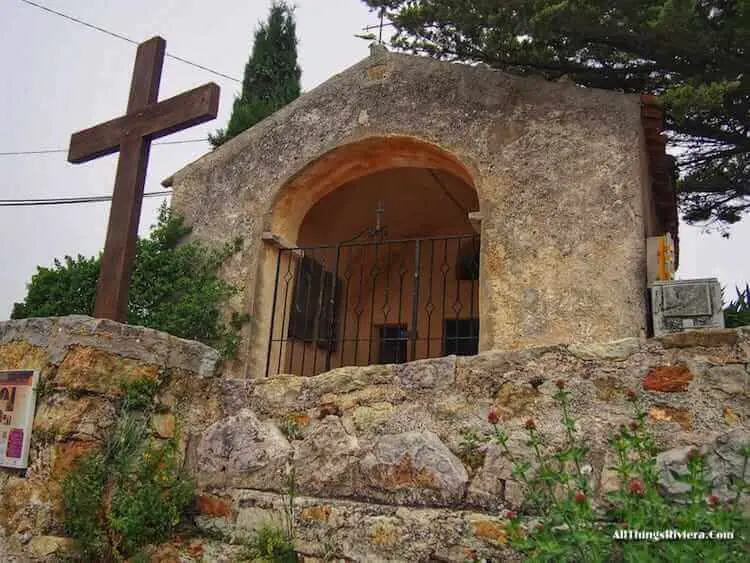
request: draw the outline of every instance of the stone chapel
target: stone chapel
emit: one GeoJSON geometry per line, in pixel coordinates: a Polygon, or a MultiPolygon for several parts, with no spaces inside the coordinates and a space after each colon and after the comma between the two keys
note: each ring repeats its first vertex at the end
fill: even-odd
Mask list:
{"type": "Polygon", "coordinates": [[[174,188],[173,208],[185,217],[197,240],[215,246],[241,239],[242,247],[223,269],[226,280],[242,288],[229,308],[250,315],[237,360],[227,367],[234,376],[251,378],[279,374],[314,375],[339,366],[397,363],[452,354],[471,355],[481,351],[574,342],[583,343],[646,335],[648,327],[646,238],[669,233],[677,242],[677,218],[673,166],[661,134],[662,110],[654,98],[579,87],[569,83],[513,76],[482,66],[455,64],[395,53],[373,45],[371,56],[332,78],[257,125],[169,177],[163,184],[174,188]]]}

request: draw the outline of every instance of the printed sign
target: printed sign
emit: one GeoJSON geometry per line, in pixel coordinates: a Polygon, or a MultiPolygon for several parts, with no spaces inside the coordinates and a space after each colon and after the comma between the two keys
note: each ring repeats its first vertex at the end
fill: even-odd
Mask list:
{"type": "Polygon", "coordinates": [[[0,466],[15,468],[26,468],[28,464],[28,455],[35,408],[36,394],[36,388],[38,381],[38,372],[30,370],[14,370],[12,371],[0,371],[0,466]]]}

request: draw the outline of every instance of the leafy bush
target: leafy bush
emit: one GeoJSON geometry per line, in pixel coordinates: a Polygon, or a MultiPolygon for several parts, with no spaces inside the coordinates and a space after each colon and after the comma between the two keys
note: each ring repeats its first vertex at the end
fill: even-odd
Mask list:
{"type": "Polygon", "coordinates": [[[131,474],[122,476],[115,485],[108,521],[111,529],[121,537],[123,552],[133,553],[142,546],[151,543],[157,543],[166,539],[174,528],[181,520],[183,511],[192,501],[194,494],[193,484],[182,476],[178,470],[174,441],[160,448],[150,445],[140,457],[135,471],[131,474]]]}
{"type": "Polygon", "coordinates": [[[95,560],[104,554],[107,544],[107,536],[101,520],[102,504],[107,474],[103,456],[100,452],[88,453],[80,458],[62,483],[62,503],[64,515],[64,528],[67,534],[76,539],[82,556],[86,560],[95,560]]]}
{"type": "Polygon", "coordinates": [[[88,453],[78,460],[62,481],[63,521],[66,532],[76,540],[82,557],[88,561],[117,560],[136,554],[141,547],[166,540],[179,522],[194,496],[194,485],[180,470],[175,439],[154,443],[150,442],[148,424],[154,405],[152,398],[156,390],[151,380],[141,380],[122,386],[127,390],[121,402],[116,423],[104,442],[101,450],[88,453]]]}
{"type": "Polygon", "coordinates": [[[460,459],[473,470],[481,466],[484,458],[483,453],[479,450],[482,443],[479,433],[475,429],[467,428],[460,431],[461,439],[458,445],[460,459]]]}
{"type": "Polygon", "coordinates": [[[268,524],[266,524],[259,529],[249,541],[247,545],[246,556],[254,561],[260,561],[272,563],[296,563],[298,558],[293,545],[285,533],[281,528],[268,524]]]}
{"type": "Polygon", "coordinates": [[[124,395],[123,400],[123,408],[126,410],[145,410],[149,408],[153,405],[154,398],[158,390],[160,385],[159,381],[145,378],[129,382],[124,382],[120,385],[124,395]]]}
{"type": "Polygon", "coordinates": [[[744,326],[750,326],[750,284],[746,284],[745,290],[741,290],[736,286],[737,299],[729,303],[724,309],[725,324],[727,328],[732,328],[744,326]]]}
{"type": "MultiPolygon", "coordinates": [[[[148,239],[138,239],[130,289],[127,320],[129,324],[146,326],[184,338],[196,340],[218,348],[228,356],[235,352],[240,328],[248,319],[247,315],[235,314],[228,324],[222,320],[220,308],[239,289],[218,278],[219,269],[226,259],[241,247],[241,240],[220,250],[210,249],[196,242],[180,243],[190,232],[182,217],[176,216],[165,203],[160,209],[157,224],[153,226],[148,239]]],[[[66,256],[63,261],[55,260],[53,268],[38,267],[28,287],[27,295],[22,303],[14,303],[11,319],[76,314],[92,315],[93,311],[101,258],[85,258],[79,255],[77,259],[66,256]]]]}
{"type": "MultiPolygon", "coordinates": [[[[513,475],[527,484],[528,492],[523,511],[532,516],[541,516],[537,525],[527,532],[522,528],[520,515],[511,512],[510,545],[533,561],[747,561],[750,520],[744,517],[739,508],[742,495],[750,491],[745,475],[750,455],[750,447],[744,448],[743,475],[733,483],[735,498],[725,503],[712,494],[712,485],[706,470],[706,460],[695,450],[690,456],[687,475],[676,477],[687,485],[687,492],[677,498],[664,497],[659,488],[655,443],[645,424],[646,414],[637,408],[636,394],[630,390],[629,396],[636,406],[635,420],[609,440],[619,460],[614,468],[620,479],[619,490],[608,495],[609,506],[598,510],[592,502],[591,488],[582,464],[587,451],[577,433],[575,422],[568,413],[568,393],[562,379],[553,398],[562,406],[562,420],[567,438],[565,446],[559,451],[549,454],[542,451],[543,440],[533,419],[526,422],[527,444],[533,450],[537,468],[532,472],[530,463],[521,460],[515,463],[513,475]],[[700,531],[735,531],[734,541],[616,541],[616,530],[647,531],[671,530],[700,531]]],[[[507,446],[507,434],[499,428],[497,415],[492,411],[488,418],[494,429],[494,440],[503,447],[507,456],[513,457],[507,446]]]]}

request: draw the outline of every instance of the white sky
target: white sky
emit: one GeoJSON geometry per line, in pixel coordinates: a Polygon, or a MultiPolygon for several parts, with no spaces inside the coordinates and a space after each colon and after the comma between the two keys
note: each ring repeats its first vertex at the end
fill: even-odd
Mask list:
{"type": "MultiPolygon", "coordinates": [[[[67,148],[71,133],[124,114],[136,46],[14,0],[0,0],[0,62],[5,82],[0,90],[0,152],[67,148]]],[[[256,24],[267,16],[270,0],[127,0],[100,2],[89,0],[34,0],[49,7],[139,41],[161,34],[167,41],[167,52],[241,79],[256,24]]],[[[54,258],[70,254],[95,255],[103,245],[110,203],[38,207],[0,207],[0,319],[8,319],[13,302],[23,300],[27,283],[39,265],[51,265],[54,258]]],[[[353,37],[365,25],[378,21],[359,0],[296,0],[297,29],[303,89],[309,90],[367,55],[367,42],[353,37]]],[[[0,199],[36,198],[111,194],[117,155],[80,165],[67,164],[64,152],[48,155],[0,156],[0,199]]],[[[729,241],[683,225],[681,232],[681,266],[678,278],[718,277],[733,296],[735,285],[750,281],[750,260],[746,249],[750,233],[750,218],[732,229],[729,241]]],[[[220,84],[222,91],[218,119],[161,140],[201,139],[216,128],[225,126],[240,85],[167,57],[161,82],[160,100],[210,81],[220,84]]],[[[153,146],[145,191],[160,191],[160,181],[210,149],[207,143],[153,146]]],[[[140,230],[143,235],[154,222],[161,198],[145,198],[140,230]]]]}

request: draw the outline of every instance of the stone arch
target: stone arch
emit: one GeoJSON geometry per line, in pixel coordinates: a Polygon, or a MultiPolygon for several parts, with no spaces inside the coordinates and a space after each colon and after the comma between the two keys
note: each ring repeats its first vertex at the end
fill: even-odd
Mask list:
{"type": "Polygon", "coordinates": [[[421,168],[445,172],[458,178],[475,190],[480,213],[482,205],[482,199],[475,178],[469,167],[452,153],[432,143],[415,137],[399,135],[373,136],[340,145],[309,163],[280,187],[276,193],[265,219],[265,229],[291,242],[296,242],[298,230],[304,218],[314,205],[340,187],[362,177],[390,169],[403,168],[421,168]]]}
{"type": "MultiPolygon", "coordinates": [[[[258,266],[254,307],[257,331],[250,362],[256,368],[266,365],[271,332],[278,329],[272,321],[276,300],[278,246],[306,246],[310,238],[301,241],[300,235],[304,222],[320,204],[330,205],[332,197],[350,189],[360,189],[367,182],[391,173],[395,176],[423,174],[443,203],[443,215],[452,215],[452,222],[441,223],[441,216],[433,210],[430,219],[441,228],[432,231],[427,225],[418,236],[467,235],[476,236],[477,226],[470,221],[470,214],[480,215],[482,199],[475,180],[477,174],[453,153],[435,144],[416,137],[401,135],[370,136],[340,145],[308,163],[276,189],[263,223],[267,243],[262,251],[258,266]]],[[[347,240],[347,235],[321,243],[334,245],[347,240]]],[[[479,284],[471,288],[478,300],[479,284]]],[[[479,316],[479,307],[470,306],[474,315],[479,316]]],[[[451,240],[451,249],[458,248],[458,241],[451,240]]],[[[412,238],[403,234],[403,229],[396,238],[412,238]]],[[[395,211],[386,218],[394,218],[395,211]]],[[[277,337],[284,338],[283,330],[277,337]]]]}

